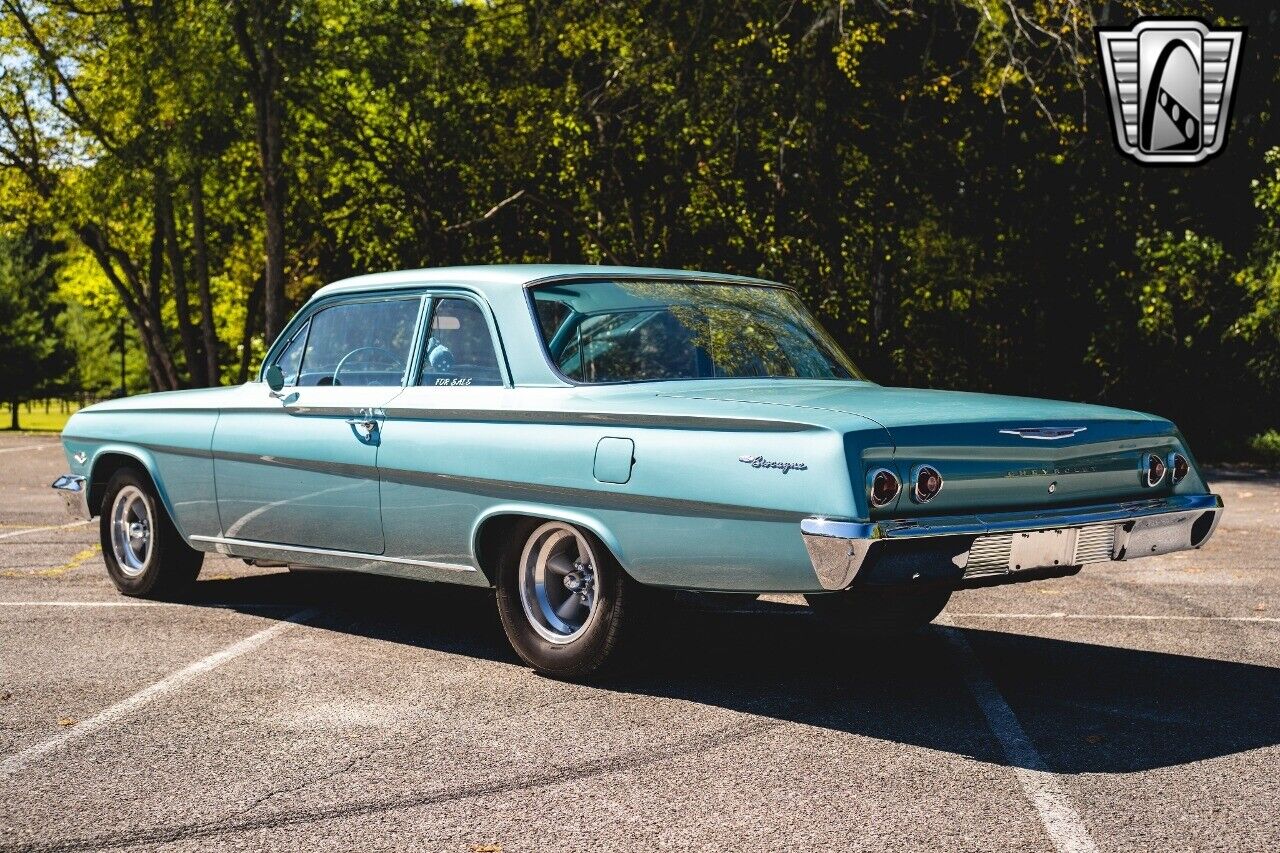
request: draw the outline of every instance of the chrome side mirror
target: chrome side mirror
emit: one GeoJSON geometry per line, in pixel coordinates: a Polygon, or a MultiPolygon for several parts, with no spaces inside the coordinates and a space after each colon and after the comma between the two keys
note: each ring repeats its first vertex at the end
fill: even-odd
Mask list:
{"type": "Polygon", "coordinates": [[[265,373],[265,379],[268,386],[272,392],[280,392],[284,386],[284,376],[281,367],[277,364],[272,364],[267,369],[265,373]]]}

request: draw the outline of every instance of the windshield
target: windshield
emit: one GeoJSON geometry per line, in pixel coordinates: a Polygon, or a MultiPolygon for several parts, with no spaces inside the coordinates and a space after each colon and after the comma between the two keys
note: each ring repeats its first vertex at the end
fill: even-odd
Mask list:
{"type": "Polygon", "coordinates": [[[552,363],[568,378],[582,383],[611,383],[663,380],[739,378],[864,379],[858,370],[805,309],[796,293],[779,287],[673,281],[575,281],[543,285],[531,289],[541,333],[552,363]]]}

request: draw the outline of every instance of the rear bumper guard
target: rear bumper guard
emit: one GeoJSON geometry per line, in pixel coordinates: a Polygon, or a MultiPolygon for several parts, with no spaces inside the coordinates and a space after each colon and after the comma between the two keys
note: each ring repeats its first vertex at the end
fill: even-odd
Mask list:
{"type": "Polygon", "coordinates": [[[1199,548],[1212,537],[1224,507],[1219,495],[1179,496],[1090,507],[879,522],[855,522],[813,517],[801,521],[801,532],[815,572],[824,590],[846,589],[878,553],[901,543],[910,550],[911,542],[945,557],[954,582],[980,578],[1017,580],[1020,572],[1057,568],[1109,560],[1125,560],[1199,548]]]}

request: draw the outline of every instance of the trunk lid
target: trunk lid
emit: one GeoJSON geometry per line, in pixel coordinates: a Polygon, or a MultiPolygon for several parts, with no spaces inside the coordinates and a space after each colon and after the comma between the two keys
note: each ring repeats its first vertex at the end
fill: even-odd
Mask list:
{"type": "Polygon", "coordinates": [[[1155,489],[1143,485],[1142,461],[1150,451],[1164,458],[1175,449],[1183,450],[1171,422],[1145,413],[1081,403],[948,391],[882,387],[867,383],[773,380],[741,383],[704,383],[697,389],[675,391],[671,396],[690,396],[856,414],[885,426],[895,447],[890,461],[866,462],[866,467],[891,467],[904,484],[898,500],[872,513],[876,518],[968,514],[1103,503],[1163,496],[1173,491],[1168,475],[1155,489]],[[932,500],[921,505],[910,497],[912,472],[920,464],[933,465],[944,477],[944,489],[932,500]]]}

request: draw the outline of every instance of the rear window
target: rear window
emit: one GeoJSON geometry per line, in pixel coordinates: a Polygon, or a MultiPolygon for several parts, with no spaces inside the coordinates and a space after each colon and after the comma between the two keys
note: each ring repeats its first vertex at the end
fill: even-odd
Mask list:
{"type": "Polygon", "coordinates": [[[807,311],[797,295],[789,289],[759,285],[669,281],[604,280],[551,283],[531,289],[541,335],[550,360],[565,377],[582,383],[611,383],[664,380],[757,377],[819,379],[862,379],[860,372],[807,311]]]}

